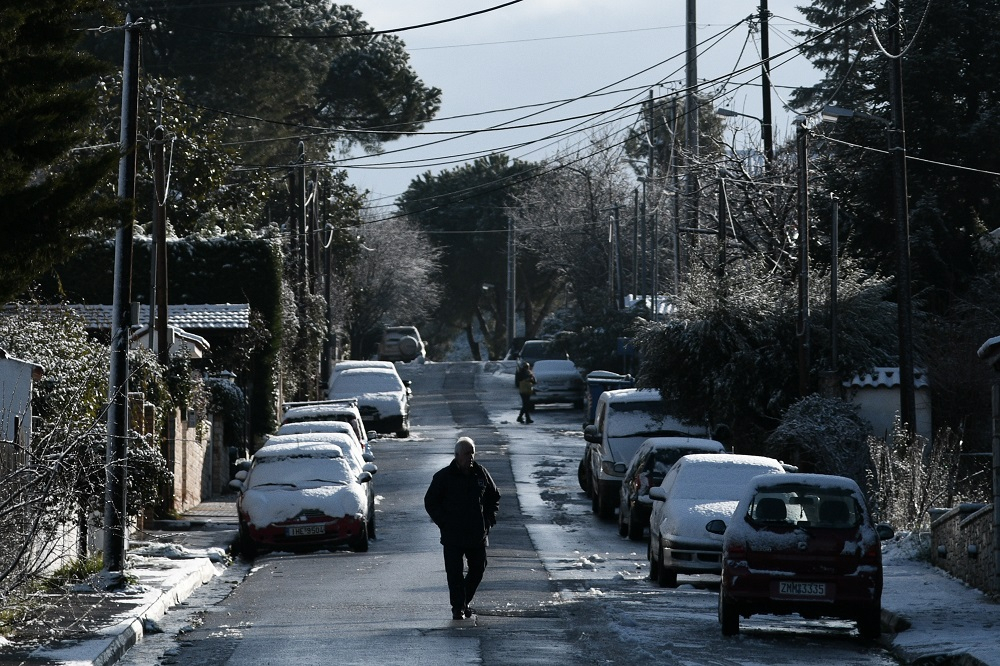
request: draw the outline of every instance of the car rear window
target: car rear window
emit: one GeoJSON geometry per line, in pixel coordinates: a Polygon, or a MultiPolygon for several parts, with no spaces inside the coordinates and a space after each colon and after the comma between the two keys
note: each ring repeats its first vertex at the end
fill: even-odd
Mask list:
{"type": "Polygon", "coordinates": [[[762,487],[758,489],[751,503],[749,514],[752,522],[756,524],[781,523],[802,527],[825,528],[855,528],[863,522],[863,513],[852,491],[847,489],[801,485],[792,486],[781,485],[770,487],[762,487]]]}
{"type": "Polygon", "coordinates": [[[369,372],[357,370],[348,370],[337,376],[332,383],[330,392],[340,395],[361,395],[367,393],[390,392],[397,392],[405,390],[403,384],[395,374],[386,372],[369,372]]]}

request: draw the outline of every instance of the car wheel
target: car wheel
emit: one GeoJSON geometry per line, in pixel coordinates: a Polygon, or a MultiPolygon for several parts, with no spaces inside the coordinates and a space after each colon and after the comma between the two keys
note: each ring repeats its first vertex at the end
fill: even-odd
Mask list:
{"type": "Polygon", "coordinates": [[[857,628],[862,639],[869,640],[877,640],[881,635],[881,608],[877,606],[871,609],[867,609],[861,617],[857,621],[857,628]]]}
{"type": "Polygon", "coordinates": [[[630,511],[627,526],[627,535],[630,540],[637,541],[641,541],[644,536],[644,525],[639,522],[634,516],[635,511],[630,511]]]}
{"type": "Polygon", "coordinates": [[[602,491],[599,490],[598,495],[598,517],[604,520],[609,520],[613,518],[615,509],[614,498],[610,492],[606,490],[602,491]]]}
{"type": "Polygon", "coordinates": [[[618,529],[619,535],[625,537],[628,533],[628,526],[625,521],[625,512],[624,505],[620,503],[619,507],[618,524],[618,529]]]}
{"type": "Polygon", "coordinates": [[[257,554],[257,545],[249,535],[248,531],[242,520],[239,524],[239,540],[240,554],[247,559],[253,559],[257,554]]]}
{"type": "MultiPolygon", "coordinates": [[[[661,562],[658,568],[657,577],[657,582],[660,587],[669,588],[677,588],[677,572],[667,567],[661,562]]],[[[658,540],[658,553],[662,555],[663,549],[662,544],[662,540],[658,540]]]]}
{"type": "Polygon", "coordinates": [[[653,554],[652,538],[647,548],[647,557],[649,561],[649,580],[657,580],[658,577],[659,565],[653,554]]]}
{"type": "Polygon", "coordinates": [[[367,523],[367,536],[370,541],[376,538],[376,518],[375,514],[374,507],[372,507],[369,512],[367,523]]]}
{"type": "Polygon", "coordinates": [[[367,527],[367,523],[362,523],[361,531],[357,539],[351,542],[349,546],[352,551],[357,552],[367,552],[369,548],[369,536],[367,527]]]}
{"type": "Polygon", "coordinates": [[[592,490],[590,494],[591,500],[591,508],[593,513],[598,514],[599,512],[599,492],[592,490]]]}
{"type": "Polygon", "coordinates": [[[720,591],[719,598],[718,614],[723,636],[732,636],[739,633],[739,614],[732,602],[727,599],[726,595],[720,591]]]}

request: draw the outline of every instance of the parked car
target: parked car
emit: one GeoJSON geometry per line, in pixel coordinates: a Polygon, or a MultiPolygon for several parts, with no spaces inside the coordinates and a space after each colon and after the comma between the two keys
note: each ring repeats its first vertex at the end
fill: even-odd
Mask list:
{"type": "Polygon", "coordinates": [[[739,618],[760,614],[798,614],[805,618],[831,617],[855,620],[861,637],[872,640],[880,635],[881,596],[883,587],[881,540],[893,538],[893,530],[888,524],[875,525],[860,488],[853,480],[838,476],[800,473],[755,477],[746,488],[731,519],[710,521],[708,531],[723,535],[722,576],[719,598],[719,619],[724,636],[739,633],[739,618]]]}
{"type": "Polygon", "coordinates": [[[649,489],[659,486],[669,469],[684,455],[698,453],[725,453],[726,449],[723,444],[715,440],[686,437],[654,437],[646,440],[641,444],[626,469],[620,492],[618,527],[620,536],[627,536],[632,540],[641,540],[648,525],[653,503],[649,496],[649,489]]]}
{"type": "Polygon", "coordinates": [[[244,480],[235,482],[239,490],[237,501],[240,546],[244,555],[251,557],[261,550],[304,551],[347,546],[354,551],[363,552],[368,550],[368,500],[364,485],[371,481],[371,473],[365,471],[358,473],[345,458],[340,447],[331,443],[283,443],[265,447],[257,451],[244,480]]]}
{"type": "MultiPolygon", "coordinates": [[[[300,443],[331,443],[340,447],[344,456],[356,473],[367,472],[374,476],[379,469],[371,460],[371,456],[363,454],[353,430],[349,424],[342,422],[329,422],[305,422],[297,424],[285,424],[289,426],[301,426],[305,424],[317,424],[322,427],[320,431],[314,431],[292,434],[278,434],[270,436],[265,440],[262,448],[279,444],[300,443]],[[332,425],[343,427],[343,431],[328,431],[332,425]]],[[[368,509],[367,529],[369,538],[373,539],[376,535],[374,478],[364,485],[367,497],[368,509]]]]}
{"type": "Polygon", "coordinates": [[[408,385],[401,380],[395,369],[373,368],[355,368],[336,373],[331,380],[328,395],[331,400],[350,398],[356,399],[359,412],[366,428],[370,428],[378,433],[395,433],[396,437],[404,438],[409,436],[409,409],[410,391],[408,385]]]}
{"type": "Polygon", "coordinates": [[[420,358],[426,358],[426,349],[417,328],[413,326],[394,326],[385,329],[378,350],[378,360],[394,362],[399,361],[408,362],[420,358]]]}
{"type": "Polygon", "coordinates": [[[669,470],[660,486],[650,489],[650,497],[654,502],[650,518],[650,537],[648,555],[650,562],[650,578],[656,580],[661,587],[676,587],[678,573],[699,574],[719,574],[722,567],[722,535],[707,530],[706,525],[713,519],[729,520],[752,478],[762,474],[786,474],[785,467],[772,457],[728,454],[692,454],[681,457],[669,470]]]}
{"type": "Polygon", "coordinates": [[[542,359],[536,362],[533,367],[533,372],[536,382],[534,386],[534,392],[530,399],[533,404],[546,404],[569,403],[579,410],[583,407],[585,398],[585,385],[583,377],[573,362],[569,360],[542,359]]]}
{"type": "Polygon", "coordinates": [[[374,455],[370,447],[360,442],[354,424],[347,421],[328,420],[326,421],[299,421],[282,423],[273,437],[295,436],[311,434],[348,434],[355,444],[364,462],[374,462],[374,455]]]}
{"type": "Polygon", "coordinates": [[[523,365],[528,362],[534,368],[537,362],[541,360],[568,360],[568,355],[564,352],[557,351],[552,342],[548,340],[536,339],[529,339],[524,342],[517,355],[517,359],[518,365],[523,365]]]}
{"type": "Polygon", "coordinates": [[[370,440],[377,438],[378,433],[373,430],[367,430],[363,421],[356,397],[339,400],[296,402],[284,403],[279,434],[289,434],[290,430],[281,431],[288,424],[316,421],[339,421],[349,423],[354,430],[366,453],[371,453],[370,440]]]}
{"type": "Polygon", "coordinates": [[[653,436],[682,436],[707,437],[707,427],[683,422],[669,413],[669,405],[663,400],[659,391],[652,389],[621,389],[603,392],[599,398],[594,424],[584,427],[584,437],[587,443],[579,473],[581,485],[592,501],[592,508],[601,518],[612,519],[619,502],[620,489],[628,464],[643,441],[653,436]]]}

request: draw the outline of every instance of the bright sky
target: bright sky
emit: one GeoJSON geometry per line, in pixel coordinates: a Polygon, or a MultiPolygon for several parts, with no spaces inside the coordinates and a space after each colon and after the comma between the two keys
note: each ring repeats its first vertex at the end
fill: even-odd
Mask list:
{"type": "MultiPolygon", "coordinates": [[[[439,120],[427,124],[425,132],[475,132],[468,136],[438,134],[409,138],[389,144],[383,156],[341,162],[358,188],[372,191],[372,205],[390,205],[418,174],[454,168],[496,150],[529,161],[538,161],[562,149],[584,147],[588,134],[599,127],[619,131],[635,123],[638,106],[652,90],[656,97],[683,87],[685,76],[686,2],[654,0],[525,0],[507,7],[457,21],[396,33],[405,42],[413,68],[426,84],[443,90],[439,120]],[[537,126],[515,130],[476,132],[503,123],[537,126]]],[[[721,105],[759,119],[762,106],[759,65],[725,82],[732,71],[758,63],[760,48],[759,30],[750,31],[744,19],[758,12],[759,1],[715,0],[697,6],[698,79],[711,82],[721,105]]],[[[375,30],[388,30],[451,18],[503,4],[503,0],[356,0],[352,3],[375,30]]],[[[815,83],[819,76],[803,57],[791,53],[772,60],[772,106],[777,145],[790,134],[792,115],[781,109],[791,87],[815,83]]],[[[804,0],[770,0],[770,54],[774,58],[798,42],[790,30],[804,26],[796,8],[804,0]]],[[[742,118],[729,118],[729,126],[744,127],[749,136],[759,137],[759,123],[742,118]]]]}

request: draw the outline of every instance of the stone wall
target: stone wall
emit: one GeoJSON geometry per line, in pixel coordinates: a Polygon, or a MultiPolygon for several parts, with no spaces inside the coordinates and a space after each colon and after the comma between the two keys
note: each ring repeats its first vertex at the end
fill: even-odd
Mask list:
{"type": "Polygon", "coordinates": [[[952,509],[931,509],[931,546],[930,555],[932,564],[941,568],[970,585],[992,595],[1000,595],[994,567],[993,532],[993,504],[960,504],[952,509]]]}

